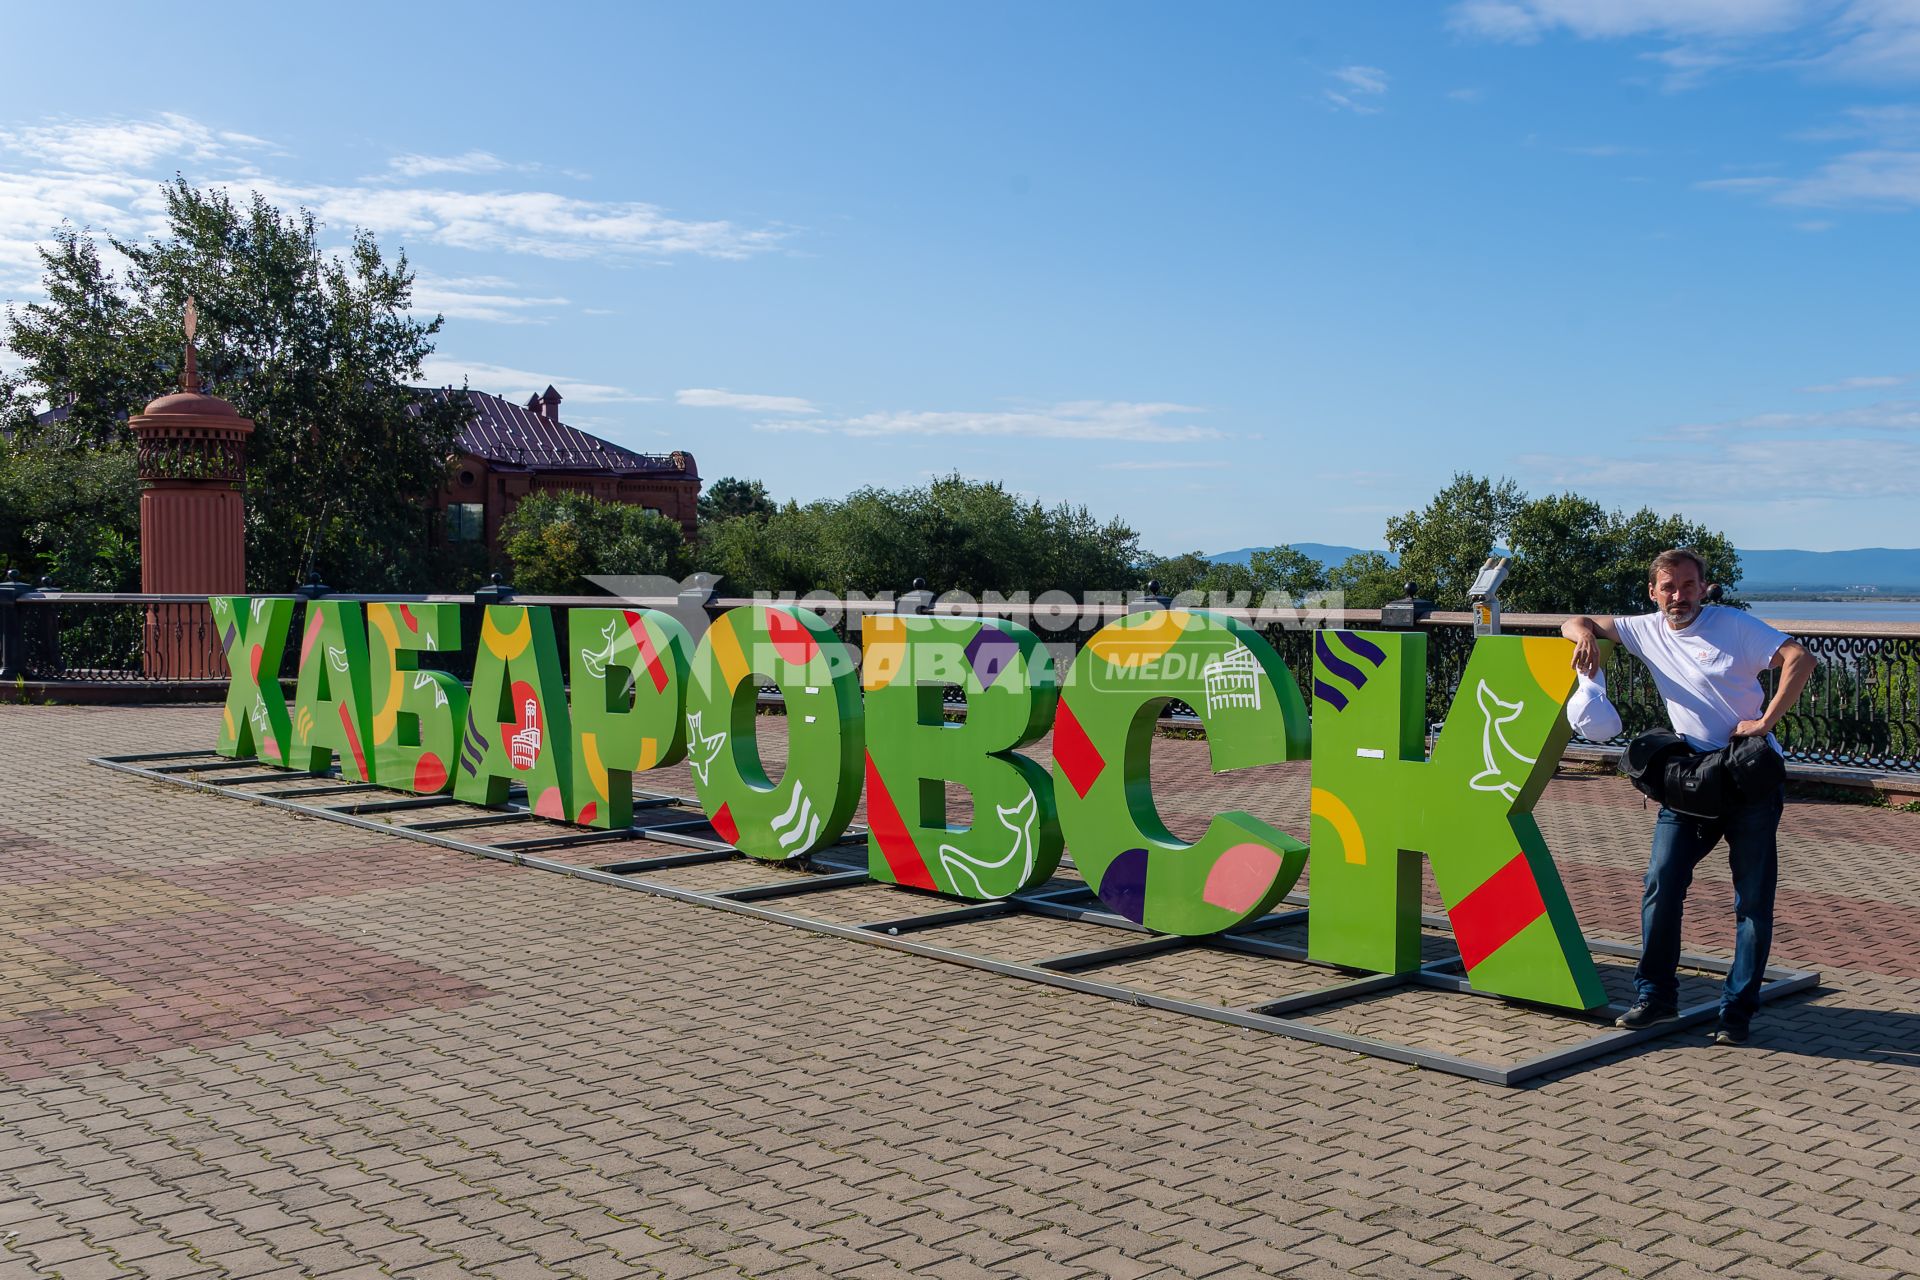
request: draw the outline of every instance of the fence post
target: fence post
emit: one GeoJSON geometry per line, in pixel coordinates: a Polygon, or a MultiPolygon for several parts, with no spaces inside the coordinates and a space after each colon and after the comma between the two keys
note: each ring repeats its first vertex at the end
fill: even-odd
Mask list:
{"type": "Polygon", "coordinates": [[[21,597],[33,591],[32,585],[20,580],[17,570],[9,568],[4,580],[0,580],[0,680],[16,680],[24,678],[24,629],[18,602],[21,597]]]}
{"type": "Polygon", "coordinates": [[[1433,601],[1417,597],[1417,583],[1409,581],[1404,584],[1405,596],[1401,599],[1389,602],[1382,606],[1380,612],[1380,624],[1384,629],[1413,630],[1427,614],[1433,611],[1433,601]]]}

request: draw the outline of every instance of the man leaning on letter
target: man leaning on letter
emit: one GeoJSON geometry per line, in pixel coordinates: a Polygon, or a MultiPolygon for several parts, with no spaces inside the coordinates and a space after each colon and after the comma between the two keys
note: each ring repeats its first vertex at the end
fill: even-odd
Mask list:
{"type": "MultiPolygon", "coordinates": [[[[1690,548],[1663,551],[1650,565],[1648,594],[1657,612],[1630,617],[1567,619],[1561,633],[1576,644],[1572,665],[1589,678],[1598,671],[1597,637],[1618,642],[1649,668],[1674,728],[1695,750],[1717,750],[1737,737],[1766,735],[1777,752],[1771,731],[1797,700],[1815,664],[1801,645],[1761,620],[1736,609],[1703,605],[1707,587],[1705,560],[1690,548]],[[1769,702],[1757,677],[1771,667],[1783,671],[1769,702]]],[[[1657,821],[1642,902],[1642,957],[1636,970],[1636,1000],[1616,1025],[1635,1029],[1674,1019],[1678,1012],[1677,960],[1680,952],[1683,904],[1695,868],[1723,836],[1727,841],[1737,927],[1735,955],[1722,990],[1715,1042],[1736,1045],[1746,1043],[1770,949],[1778,865],[1776,837],[1784,800],[1783,790],[1774,787],[1772,796],[1736,801],[1720,819],[1699,819],[1662,807],[1657,821]]]]}

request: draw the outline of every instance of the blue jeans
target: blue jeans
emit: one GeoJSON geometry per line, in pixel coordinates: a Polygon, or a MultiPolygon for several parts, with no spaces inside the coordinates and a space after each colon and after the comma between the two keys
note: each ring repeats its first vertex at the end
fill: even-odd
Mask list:
{"type": "Polygon", "coordinates": [[[1672,1007],[1679,1001],[1676,967],[1681,948],[1683,905],[1696,866],[1724,836],[1728,845],[1737,927],[1734,959],[1721,993],[1720,1012],[1722,1023],[1745,1028],[1755,1012],[1770,949],[1778,872],[1777,831],[1783,808],[1784,793],[1738,805],[1717,820],[1696,819],[1662,807],[1658,817],[1644,889],[1642,911],[1642,956],[1635,974],[1639,1000],[1672,1007]]]}

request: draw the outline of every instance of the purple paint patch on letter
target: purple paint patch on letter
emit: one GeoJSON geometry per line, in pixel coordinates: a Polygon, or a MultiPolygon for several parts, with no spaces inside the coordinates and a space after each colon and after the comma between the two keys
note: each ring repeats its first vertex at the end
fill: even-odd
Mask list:
{"type": "Polygon", "coordinates": [[[1111,910],[1136,923],[1143,922],[1145,892],[1148,867],[1148,851],[1142,847],[1125,851],[1116,857],[1106,870],[1098,886],[1099,899],[1111,910]]]}
{"type": "Polygon", "coordinates": [[[965,653],[983,688],[991,688],[1000,674],[1010,666],[1019,653],[1019,644],[1013,637],[995,627],[983,625],[968,644],[965,653]]]}

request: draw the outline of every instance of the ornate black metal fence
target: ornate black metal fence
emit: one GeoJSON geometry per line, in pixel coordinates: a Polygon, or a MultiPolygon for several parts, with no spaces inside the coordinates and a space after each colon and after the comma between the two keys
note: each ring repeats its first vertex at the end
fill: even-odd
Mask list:
{"type": "MultiPolygon", "coordinates": [[[[11,578],[0,582],[0,682],[33,685],[39,695],[58,697],[62,686],[211,686],[224,679],[224,665],[204,597],[82,594],[37,589],[11,578]]],[[[1803,624],[1788,627],[1819,663],[1807,691],[1777,734],[1790,759],[1800,762],[1897,773],[1920,773],[1920,625],[1803,624]]],[[[1124,603],[1047,608],[989,603],[965,610],[1009,617],[1035,629],[1064,664],[1098,628],[1127,611],[1124,603]]],[[[1354,610],[1339,614],[1240,613],[1266,636],[1298,679],[1311,672],[1313,628],[1331,626],[1370,628],[1381,626],[1379,611],[1354,610]]],[[[1437,723],[1451,701],[1473,641],[1471,617],[1461,614],[1432,614],[1419,623],[1429,638],[1429,719],[1437,723]]],[[[1640,663],[1617,653],[1608,668],[1610,694],[1621,713],[1626,737],[1665,721],[1657,694],[1640,663]]],[[[866,601],[810,600],[857,647],[862,616],[895,606],[866,601]]],[[[346,600],[448,601],[462,604],[464,636],[477,635],[481,602],[470,596],[341,595],[346,600]]],[[[557,633],[565,652],[567,607],[619,604],[613,597],[519,597],[514,603],[553,605],[557,633]]],[[[633,602],[710,617],[743,601],[682,597],[633,602]]],[[[1558,616],[1508,615],[1507,633],[1557,633],[1558,616]]],[[[470,678],[471,646],[459,653],[422,655],[424,663],[470,678]]],[[[280,675],[291,682],[298,655],[290,644],[280,675]]],[[[1191,713],[1176,702],[1170,713],[1191,713]]]]}

